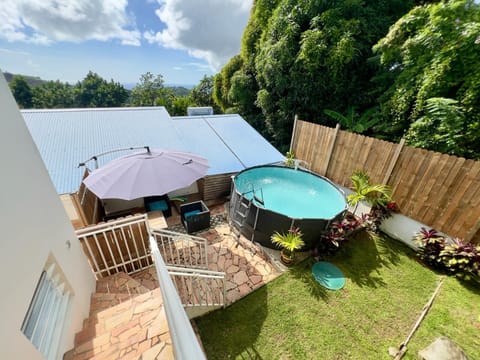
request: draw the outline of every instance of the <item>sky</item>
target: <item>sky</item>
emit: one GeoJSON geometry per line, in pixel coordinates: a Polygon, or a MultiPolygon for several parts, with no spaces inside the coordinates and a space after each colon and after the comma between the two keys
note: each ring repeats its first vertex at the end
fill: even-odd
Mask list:
{"type": "Polygon", "coordinates": [[[162,75],[166,84],[196,85],[202,77],[216,74],[230,58],[239,53],[241,38],[250,14],[252,0],[0,0],[0,70],[13,73],[36,76],[46,80],[57,80],[72,83],[82,80],[90,70],[107,79],[129,85],[137,83],[141,74],[148,72],[162,75]]]}

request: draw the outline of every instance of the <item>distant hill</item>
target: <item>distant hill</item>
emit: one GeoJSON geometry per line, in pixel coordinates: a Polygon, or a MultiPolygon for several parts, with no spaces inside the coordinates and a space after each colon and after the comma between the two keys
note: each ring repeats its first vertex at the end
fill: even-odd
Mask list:
{"type": "Polygon", "coordinates": [[[32,76],[19,74],[14,74],[7,72],[3,72],[3,75],[9,84],[12,80],[14,76],[19,75],[24,77],[27,83],[30,87],[36,87],[48,82],[47,80],[44,80],[39,77],[32,76]]]}
{"type": "Polygon", "coordinates": [[[191,90],[183,86],[170,86],[166,85],[165,87],[171,89],[174,94],[178,96],[188,96],[191,90]]]}

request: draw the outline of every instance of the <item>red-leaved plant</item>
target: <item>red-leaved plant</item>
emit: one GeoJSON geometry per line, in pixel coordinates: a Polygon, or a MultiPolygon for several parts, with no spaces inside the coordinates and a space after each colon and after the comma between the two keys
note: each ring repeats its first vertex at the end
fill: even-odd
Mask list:
{"type": "Polygon", "coordinates": [[[445,238],[438,233],[435,229],[427,229],[423,227],[420,230],[413,239],[420,245],[419,254],[420,258],[425,262],[430,265],[437,268],[444,268],[443,264],[440,257],[440,253],[445,247],[445,238]]]}
{"type": "Polygon", "coordinates": [[[439,255],[442,262],[445,266],[448,272],[458,277],[468,280],[473,276],[477,277],[480,276],[480,245],[478,245],[467,243],[463,243],[462,239],[454,238],[451,243],[447,243],[439,255]]]}

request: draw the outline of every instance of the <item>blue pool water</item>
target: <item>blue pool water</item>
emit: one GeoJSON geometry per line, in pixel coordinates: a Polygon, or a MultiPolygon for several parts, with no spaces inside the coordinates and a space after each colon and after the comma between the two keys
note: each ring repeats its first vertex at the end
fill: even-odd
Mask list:
{"type": "Polygon", "coordinates": [[[245,193],[245,198],[252,199],[253,195],[252,188],[254,188],[256,197],[263,198],[264,205],[254,201],[257,206],[282,214],[295,219],[331,219],[346,209],[346,201],[344,195],[332,184],[327,180],[319,176],[303,171],[282,167],[259,167],[247,170],[237,175],[234,180],[237,191],[241,194],[245,193]]]}

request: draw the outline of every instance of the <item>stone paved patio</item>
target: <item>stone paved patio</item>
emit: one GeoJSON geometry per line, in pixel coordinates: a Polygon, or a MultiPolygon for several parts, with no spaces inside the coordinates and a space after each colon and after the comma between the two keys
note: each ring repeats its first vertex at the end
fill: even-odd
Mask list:
{"type": "MultiPolygon", "coordinates": [[[[264,253],[262,248],[243,237],[237,242],[235,235],[231,233],[229,226],[226,222],[225,218],[223,205],[214,208],[215,215],[212,216],[212,225],[209,230],[195,233],[195,236],[206,238],[208,242],[208,266],[209,270],[226,272],[227,305],[232,303],[240,299],[278,276],[282,273],[272,264],[264,253]]],[[[153,284],[157,285],[155,269],[151,268],[133,275],[136,280],[144,286],[151,289],[153,284]]],[[[182,225],[178,224],[174,224],[169,226],[168,230],[185,233],[182,225]]]]}

